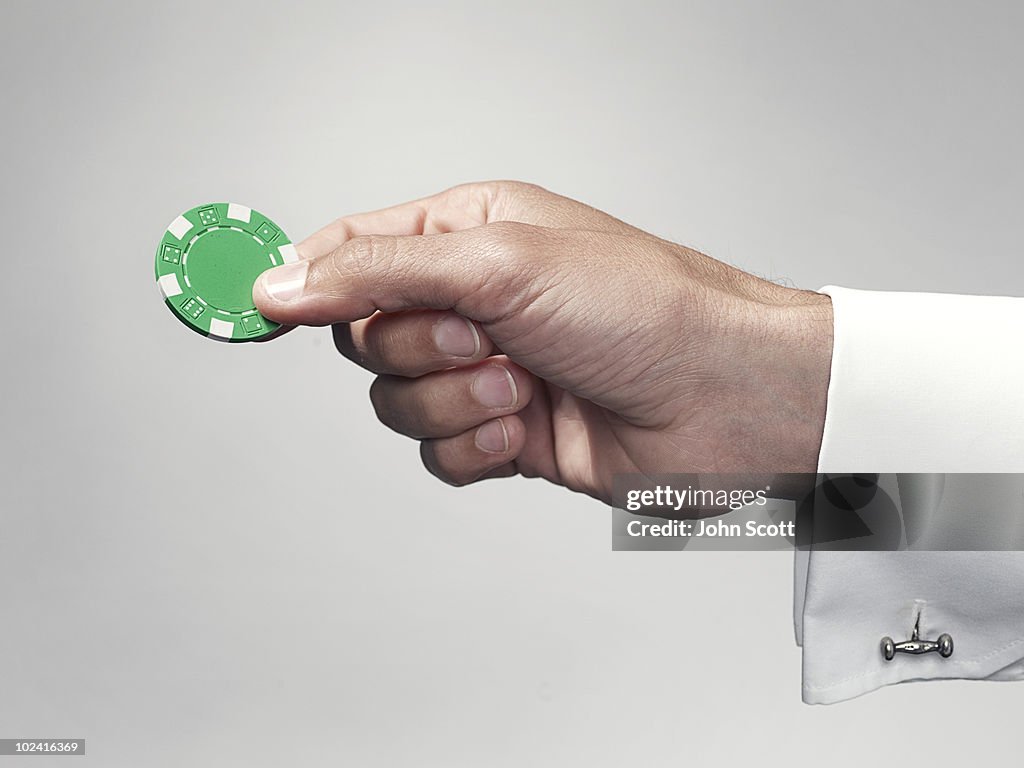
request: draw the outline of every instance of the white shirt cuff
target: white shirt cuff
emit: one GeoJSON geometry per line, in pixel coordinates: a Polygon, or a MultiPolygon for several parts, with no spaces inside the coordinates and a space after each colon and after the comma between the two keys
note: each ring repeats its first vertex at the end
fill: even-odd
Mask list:
{"type": "MultiPolygon", "coordinates": [[[[862,291],[827,286],[823,291],[832,297],[835,321],[834,346],[824,432],[818,467],[822,473],[1024,473],[1024,298],[862,291]]],[[[1024,679],[1024,552],[940,551],[918,552],[824,552],[798,553],[794,613],[798,640],[803,644],[803,698],[810,703],[833,703],[888,685],[912,679],[1024,679]],[[954,638],[954,654],[946,659],[935,653],[884,660],[879,647],[882,636],[908,640],[916,621],[925,640],[946,632],[954,638]]],[[[1024,529],[1023,508],[1018,521],[1024,529]]],[[[1021,529],[1007,534],[1024,536],[1021,529]]]]}

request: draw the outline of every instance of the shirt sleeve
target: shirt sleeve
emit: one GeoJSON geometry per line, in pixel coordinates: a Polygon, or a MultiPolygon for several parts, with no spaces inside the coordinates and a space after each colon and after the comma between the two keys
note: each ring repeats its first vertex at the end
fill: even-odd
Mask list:
{"type": "MultiPolygon", "coordinates": [[[[817,469],[823,473],[1024,473],[1024,298],[862,291],[829,286],[821,291],[833,297],[834,343],[824,434],[817,469]]],[[[796,635],[803,648],[803,699],[809,703],[834,703],[905,680],[958,678],[1024,680],[1024,551],[943,551],[937,546],[930,551],[798,553],[794,595],[796,635]],[[882,637],[908,640],[916,625],[923,640],[949,633],[954,643],[954,654],[898,655],[888,662],[879,650],[882,637]]],[[[954,520],[965,532],[974,518],[988,520],[988,536],[1024,538],[1024,499],[1008,504],[1022,478],[989,474],[983,499],[965,504],[966,492],[947,492],[944,513],[928,519],[923,526],[935,540],[949,539],[954,520]]]]}

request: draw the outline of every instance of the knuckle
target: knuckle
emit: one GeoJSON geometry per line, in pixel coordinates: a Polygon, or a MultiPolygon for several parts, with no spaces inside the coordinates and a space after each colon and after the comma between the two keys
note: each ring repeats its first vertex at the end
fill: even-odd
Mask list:
{"type": "Polygon", "coordinates": [[[496,196],[523,199],[531,199],[543,195],[548,194],[547,190],[536,184],[517,180],[496,180],[487,183],[491,192],[496,196]]]}
{"type": "Polygon", "coordinates": [[[379,421],[391,429],[409,437],[420,439],[436,438],[448,434],[451,430],[450,420],[446,414],[446,405],[436,388],[424,386],[421,382],[390,374],[381,374],[370,386],[370,400],[379,421]]]}
{"type": "Polygon", "coordinates": [[[352,333],[351,325],[347,323],[332,325],[332,336],[335,349],[342,355],[353,360],[357,355],[356,348],[352,333]]]}
{"type": "Polygon", "coordinates": [[[365,277],[373,273],[387,258],[392,247],[391,238],[373,235],[355,237],[342,244],[334,253],[330,260],[330,264],[336,276],[347,279],[365,277]]]}
{"type": "Polygon", "coordinates": [[[517,194],[524,197],[536,198],[552,194],[544,187],[535,183],[519,181],[510,182],[512,183],[517,194]]]}
{"type": "Polygon", "coordinates": [[[531,295],[538,290],[539,279],[545,271],[550,272],[556,257],[548,247],[547,235],[542,228],[516,222],[498,222],[487,227],[493,227],[493,232],[482,254],[491,275],[496,278],[488,281],[484,288],[500,286],[502,294],[506,300],[520,294],[531,295]]]}
{"type": "Polygon", "coordinates": [[[393,327],[393,323],[379,321],[368,326],[365,334],[363,355],[364,363],[375,372],[384,374],[400,372],[408,366],[403,365],[405,347],[401,334],[393,327]]]}
{"type": "Polygon", "coordinates": [[[451,425],[449,420],[442,411],[444,404],[434,391],[429,389],[425,391],[417,393],[417,402],[415,406],[417,413],[416,419],[419,431],[426,437],[448,433],[451,425]]]}
{"type": "Polygon", "coordinates": [[[371,384],[369,394],[371,404],[379,421],[390,428],[397,430],[399,425],[396,411],[393,405],[390,382],[385,377],[378,377],[371,384]]]}
{"type": "Polygon", "coordinates": [[[469,481],[460,474],[457,468],[447,466],[444,458],[445,452],[440,450],[441,442],[436,440],[422,440],[420,450],[422,463],[430,474],[447,484],[456,487],[466,485],[469,481]]]}
{"type": "Polygon", "coordinates": [[[477,211],[481,209],[483,213],[490,209],[493,201],[493,193],[488,182],[468,182],[451,187],[443,191],[440,196],[441,207],[448,210],[469,211],[477,211]]]}
{"type": "Polygon", "coordinates": [[[482,204],[486,211],[499,215],[501,211],[516,207],[523,202],[536,202],[552,194],[545,189],[536,184],[515,180],[499,179],[464,183],[448,188],[443,194],[446,203],[454,207],[466,208],[482,204]]]}
{"type": "Polygon", "coordinates": [[[452,186],[444,191],[444,195],[450,199],[462,199],[474,197],[480,193],[487,190],[489,182],[465,182],[452,186]]]}

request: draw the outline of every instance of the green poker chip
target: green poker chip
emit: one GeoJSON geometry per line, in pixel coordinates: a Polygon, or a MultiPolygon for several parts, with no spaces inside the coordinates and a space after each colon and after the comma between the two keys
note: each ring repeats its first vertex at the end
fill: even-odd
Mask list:
{"type": "Polygon", "coordinates": [[[252,341],[267,337],[281,327],[259,314],[252,300],[253,284],[260,274],[270,268],[297,261],[296,250],[282,229],[269,218],[245,206],[233,203],[211,203],[194,208],[177,217],[167,228],[157,250],[155,263],[156,281],[168,307],[187,326],[210,338],[231,342],[252,341]]]}

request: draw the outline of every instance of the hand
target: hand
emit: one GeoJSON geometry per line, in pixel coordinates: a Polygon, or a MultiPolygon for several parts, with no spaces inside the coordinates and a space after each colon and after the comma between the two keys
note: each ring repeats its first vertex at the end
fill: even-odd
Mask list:
{"type": "MultiPolygon", "coordinates": [[[[514,474],[539,477],[609,501],[614,473],[697,472],[741,473],[758,483],[771,483],[779,472],[814,473],[821,441],[832,346],[831,302],[828,296],[774,285],[682,246],[654,237],[590,207],[530,185],[505,181],[460,186],[435,196],[385,210],[341,218],[298,245],[301,261],[265,272],[253,290],[258,309],[271,320],[290,325],[334,325],[338,350],[378,375],[369,394],[380,420],[390,427],[421,442],[422,461],[433,474],[454,485],[514,474]]],[[[772,492],[791,497],[804,490],[776,485],[772,492]]]]}

